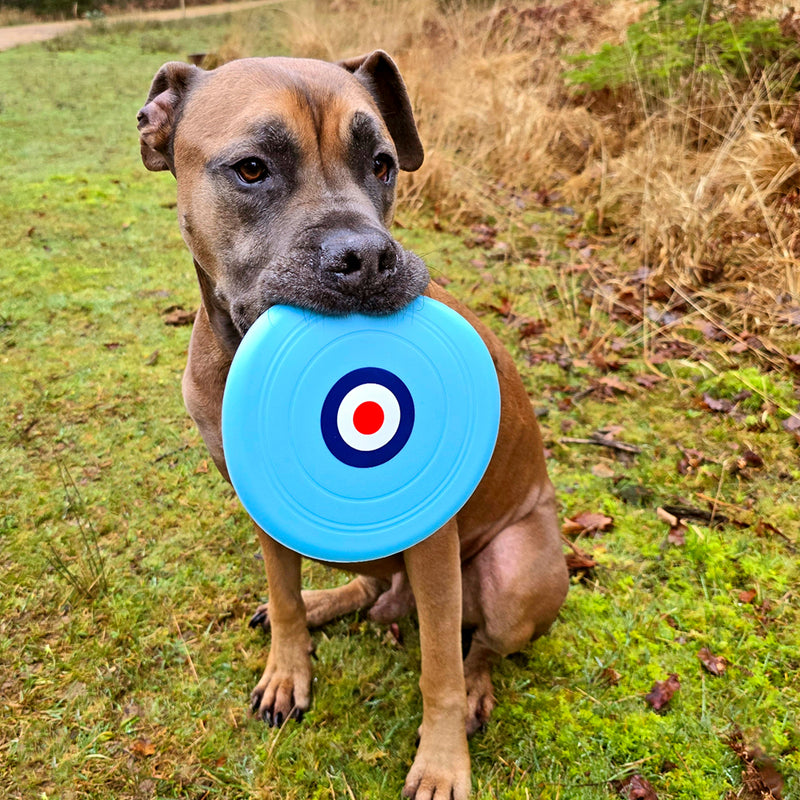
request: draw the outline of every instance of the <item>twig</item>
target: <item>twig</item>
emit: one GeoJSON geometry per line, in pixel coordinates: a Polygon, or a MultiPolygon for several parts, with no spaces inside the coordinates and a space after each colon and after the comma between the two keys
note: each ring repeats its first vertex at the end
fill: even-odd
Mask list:
{"type": "Polygon", "coordinates": [[[184,640],[182,632],[176,616],[173,612],[172,617],[180,639],[186,653],[189,666],[195,680],[198,684],[200,683],[198,675],[196,670],[189,650],[185,640],[184,640]]]}
{"type": "Polygon", "coordinates": [[[159,456],[154,459],[154,463],[157,463],[181,452],[185,450],[189,449],[190,445],[186,444],[179,448],[167,452],[159,456]]]}
{"type": "Polygon", "coordinates": [[[559,439],[559,443],[566,444],[585,444],[605,447],[627,453],[638,454],[642,452],[640,447],[626,443],[617,441],[617,440],[597,434],[594,434],[588,438],[584,438],[564,437],[559,439]]]}

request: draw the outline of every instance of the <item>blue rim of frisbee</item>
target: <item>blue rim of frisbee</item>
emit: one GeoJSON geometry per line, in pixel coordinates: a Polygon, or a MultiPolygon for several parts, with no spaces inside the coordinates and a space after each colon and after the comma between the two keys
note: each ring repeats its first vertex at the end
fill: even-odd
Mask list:
{"type": "Polygon", "coordinates": [[[382,558],[403,551],[435,532],[465,504],[485,473],[495,447],[500,417],[500,393],[494,362],[477,332],[461,315],[438,301],[423,296],[391,316],[325,316],[288,306],[273,306],[260,317],[243,338],[231,365],[223,398],[222,421],[223,444],[229,476],[243,506],[256,523],[279,543],[310,558],[349,564],[382,558]],[[336,410],[345,406],[348,391],[365,387],[388,399],[387,415],[396,414],[395,425],[386,424],[390,440],[378,448],[361,444],[337,424],[336,410]]]}

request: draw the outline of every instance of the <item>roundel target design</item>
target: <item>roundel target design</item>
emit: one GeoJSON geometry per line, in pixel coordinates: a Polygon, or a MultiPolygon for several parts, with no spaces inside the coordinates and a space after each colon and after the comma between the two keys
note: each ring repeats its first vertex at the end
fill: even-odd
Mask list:
{"type": "Polygon", "coordinates": [[[500,418],[500,392],[494,363],[480,336],[459,313],[432,299],[423,296],[392,316],[376,317],[355,314],[342,317],[325,316],[288,306],[273,306],[258,318],[239,344],[228,374],[222,403],[222,436],[226,468],[241,503],[258,526],[283,545],[306,556],[329,562],[359,562],[379,559],[409,548],[437,530],[465,504],[481,479],[493,454],[500,418]]]}
{"type": "Polygon", "coordinates": [[[393,373],[381,368],[367,367],[351,371],[338,380],[327,395],[322,408],[320,423],[323,439],[330,452],[340,461],[349,466],[361,468],[375,467],[387,462],[399,453],[408,441],[413,429],[415,413],[413,399],[405,383],[393,373]]]}

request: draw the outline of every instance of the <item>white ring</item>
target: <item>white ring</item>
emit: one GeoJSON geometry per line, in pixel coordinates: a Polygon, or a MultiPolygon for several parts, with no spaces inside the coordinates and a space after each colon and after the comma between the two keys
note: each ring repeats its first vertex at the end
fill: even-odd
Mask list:
{"type": "Polygon", "coordinates": [[[337,414],[337,424],[340,435],[347,445],[359,451],[374,451],[389,443],[397,431],[400,423],[401,413],[400,406],[394,394],[385,386],[375,383],[367,383],[355,387],[349,391],[341,401],[337,414]],[[383,425],[373,434],[363,434],[356,429],[353,420],[356,409],[365,402],[374,402],[380,406],[384,415],[383,425]]]}

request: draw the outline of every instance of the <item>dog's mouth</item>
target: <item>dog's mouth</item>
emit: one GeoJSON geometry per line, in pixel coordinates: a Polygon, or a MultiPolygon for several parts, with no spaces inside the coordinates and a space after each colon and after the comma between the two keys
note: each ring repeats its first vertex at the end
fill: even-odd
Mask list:
{"type": "Polygon", "coordinates": [[[276,259],[266,268],[260,271],[254,286],[230,306],[231,320],[242,337],[261,314],[273,305],[282,304],[294,306],[319,314],[339,316],[357,313],[374,316],[390,315],[402,309],[423,293],[430,279],[426,266],[418,256],[404,249],[385,232],[365,237],[341,230],[336,235],[327,237],[315,247],[299,246],[284,258],[276,259]]]}

